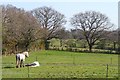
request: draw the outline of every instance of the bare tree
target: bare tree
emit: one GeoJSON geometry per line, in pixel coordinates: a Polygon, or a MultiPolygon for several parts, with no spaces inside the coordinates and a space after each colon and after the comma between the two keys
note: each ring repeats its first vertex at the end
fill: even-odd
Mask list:
{"type": "Polygon", "coordinates": [[[19,40],[20,36],[16,35],[18,36],[14,36],[17,34],[18,30],[17,31],[18,27],[17,25],[19,24],[16,22],[16,18],[17,14],[16,13],[20,11],[15,7],[11,5],[4,6],[3,4],[2,9],[2,14],[3,12],[2,16],[3,20],[2,18],[2,29],[3,31],[2,32],[3,36],[2,34],[3,42],[3,48],[7,49],[7,52],[10,53],[11,53],[12,49],[13,50],[15,44],[16,44],[18,38],[19,40]],[[18,37],[17,38],[17,39],[14,38],[18,37]]]}
{"type": "Polygon", "coordinates": [[[105,34],[106,36],[105,31],[106,30],[108,30],[113,26],[110,22],[107,16],[101,13],[93,11],[85,11],[87,12],[83,13],[82,12],[75,15],[71,18],[71,24],[76,27],[82,30],[82,33],[87,41],[87,42],[89,46],[89,50],[91,53],[92,49],[92,48],[96,41],[100,40],[105,34]]]}
{"type": "Polygon", "coordinates": [[[34,17],[33,15],[32,17],[32,14],[28,12],[25,12],[22,16],[21,14],[21,18],[20,16],[22,25],[21,27],[19,31],[20,31],[21,35],[22,39],[21,37],[20,43],[23,42],[22,44],[24,45],[24,49],[26,49],[27,51],[29,44],[30,46],[30,43],[35,41],[39,39],[41,39],[41,34],[40,36],[41,28],[40,30],[39,26],[36,21],[37,21],[34,17]]]}
{"type": "Polygon", "coordinates": [[[30,43],[35,41],[36,40],[40,39],[40,29],[36,19],[35,18],[31,13],[25,11],[25,10],[18,8],[15,7],[11,5],[6,5],[8,6],[3,6],[2,13],[3,11],[2,19],[3,17],[2,21],[3,19],[2,23],[3,35],[3,46],[11,48],[9,49],[12,50],[17,50],[18,47],[20,47],[26,50],[27,50],[30,43]]]}
{"type": "Polygon", "coordinates": [[[44,41],[45,45],[45,49],[48,49],[47,39],[48,41],[58,29],[59,30],[63,25],[63,23],[64,25],[66,21],[65,20],[65,16],[64,15],[49,7],[42,7],[40,8],[34,9],[32,12],[33,14],[37,19],[42,28],[43,32],[42,33],[43,37],[42,38],[44,41]]]}

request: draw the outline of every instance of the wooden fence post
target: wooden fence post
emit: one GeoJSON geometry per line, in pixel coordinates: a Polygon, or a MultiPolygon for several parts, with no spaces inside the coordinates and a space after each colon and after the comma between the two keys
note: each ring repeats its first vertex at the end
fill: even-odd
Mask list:
{"type": "Polygon", "coordinates": [[[73,63],[75,66],[75,54],[73,57],[73,63]]]}
{"type": "Polygon", "coordinates": [[[37,60],[37,55],[36,57],[36,62],[37,60]]]}
{"type": "Polygon", "coordinates": [[[108,65],[107,63],[106,70],[106,78],[108,78],[108,65]]]}

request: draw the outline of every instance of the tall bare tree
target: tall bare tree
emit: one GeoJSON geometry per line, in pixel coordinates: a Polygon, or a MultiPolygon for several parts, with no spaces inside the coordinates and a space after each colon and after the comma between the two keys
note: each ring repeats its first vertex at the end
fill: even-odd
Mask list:
{"type": "Polygon", "coordinates": [[[19,47],[24,48],[22,49],[27,50],[30,43],[35,41],[36,40],[40,38],[40,29],[36,19],[35,18],[31,13],[19,8],[17,8],[11,5],[6,5],[8,6],[3,6],[2,10],[3,14],[2,16],[3,20],[2,18],[3,22],[2,20],[3,37],[3,46],[6,46],[10,48],[10,50],[14,50],[18,48],[19,47]]]}
{"type": "Polygon", "coordinates": [[[92,48],[96,41],[100,40],[105,34],[106,36],[105,31],[106,30],[108,30],[114,25],[110,23],[109,18],[105,15],[99,12],[91,11],[87,11],[83,13],[82,12],[77,14],[72,17],[70,22],[71,22],[72,25],[82,30],[82,34],[83,34],[89,46],[89,50],[91,53],[92,49],[92,48]]]}
{"type": "Polygon", "coordinates": [[[64,15],[49,7],[42,7],[40,8],[34,9],[32,12],[33,14],[37,19],[42,28],[43,32],[42,33],[43,37],[42,38],[44,41],[45,45],[45,49],[48,49],[47,39],[48,41],[58,29],[59,30],[65,23],[66,22],[65,17],[64,15]]]}

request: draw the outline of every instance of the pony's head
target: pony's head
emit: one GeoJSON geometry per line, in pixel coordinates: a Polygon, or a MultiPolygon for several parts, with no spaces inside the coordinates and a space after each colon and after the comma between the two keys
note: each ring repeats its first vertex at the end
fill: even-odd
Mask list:
{"type": "Polygon", "coordinates": [[[23,52],[23,54],[27,57],[29,57],[29,55],[27,51],[23,52]]]}

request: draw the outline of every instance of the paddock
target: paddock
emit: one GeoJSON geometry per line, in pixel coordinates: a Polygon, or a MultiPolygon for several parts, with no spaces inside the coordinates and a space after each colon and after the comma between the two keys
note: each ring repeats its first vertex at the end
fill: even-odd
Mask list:
{"type": "Polygon", "coordinates": [[[106,78],[107,73],[108,75],[108,78],[117,78],[118,76],[118,55],[116,54],[108,54],[84,53],[61,51],[57,51],[49,50],[47,51],[34,51],[30,53],[30,57],[27,59],[26,58],[26,63],[31,63],[34,61],[36,61],[36,57],[37,57],[37,61],[41,64],[40,65],[39,67],[29,67],[15,68],[15,59],[12,57],[15,55],[7,56],[3,56],[2,61],[3,59],[2,68],[2,77],[5,78],[40,78],[106,78]],[[107,72],[107,63],[108,65],[108,74],[107,72]],[[29,68],[29,72],[28,70],[29,68]],[[28,75],[29,73],[29,77],[28,75]]]}

